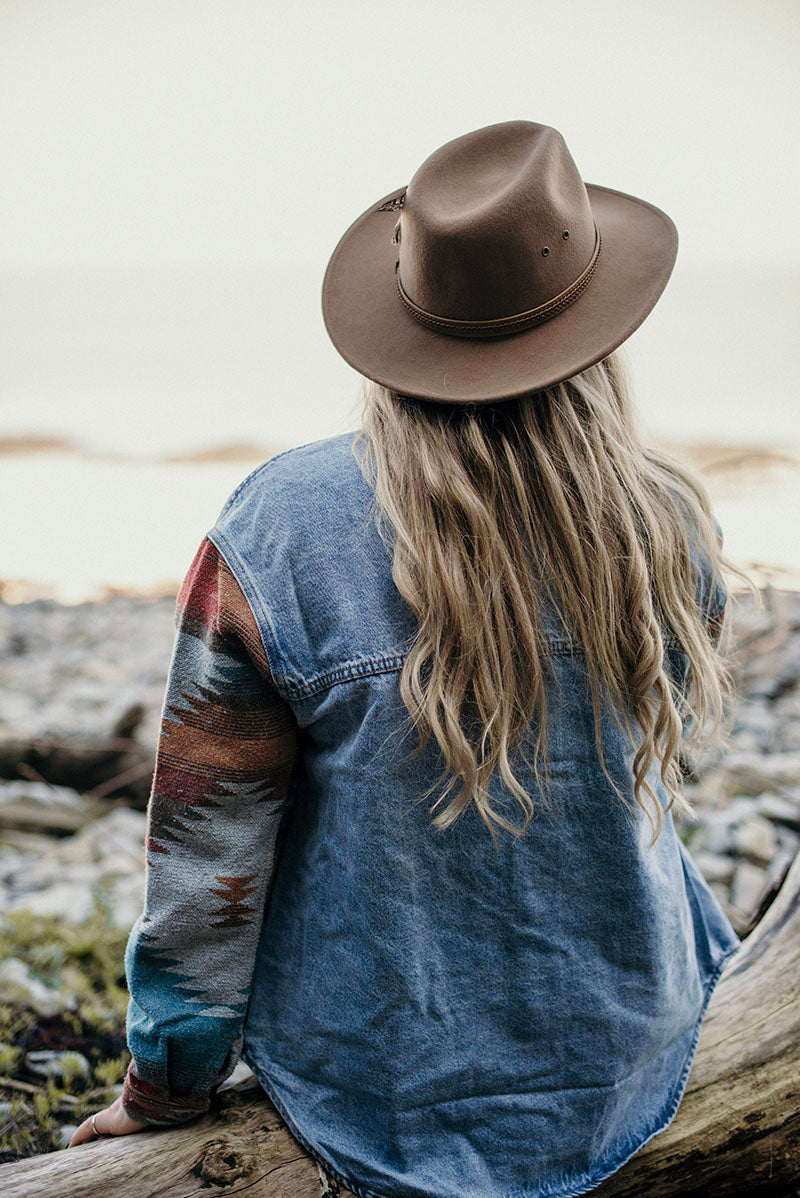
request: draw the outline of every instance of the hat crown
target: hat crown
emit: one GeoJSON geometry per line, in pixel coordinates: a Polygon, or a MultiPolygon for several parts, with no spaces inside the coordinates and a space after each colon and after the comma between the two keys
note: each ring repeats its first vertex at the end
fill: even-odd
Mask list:
{"type": "Polygon", "coordinates": [[[486,321],[501,319],[539,307],[566,291],[588,266],[595,250],[596,230],[587,190],[561,134],[551,127],[525,121],[512,121],[471,132],[440,147],[422,163],[409,182],[400,212],[398,270],[402,289],[420,309],[451,320],[486,321]]]}

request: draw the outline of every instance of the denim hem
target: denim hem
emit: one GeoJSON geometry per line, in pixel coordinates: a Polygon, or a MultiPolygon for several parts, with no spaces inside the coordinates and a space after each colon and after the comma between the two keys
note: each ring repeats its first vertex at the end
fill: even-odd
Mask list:
{"type": "MultiPolygon", "coordinates": [[[[704,985],[704,996],[684,1065],[670,1100],[665,1109],[655,1120],[655,1126],[630,1148],[611,1158],[613,1163],[600,1163],[594,1170],[571,1183],[567,1182],[567,1189],[556,1189],[549,1187],[535,1191],[525,1190],[508,1191],[502,1198],[576,1198],[594,1189],[616,1172],[637,1154],[648,1142],[667,1128],[675,1118],[684,1095],[695,1056],[704,1018],[713,992],[725,967],[744,945],[740,940],[724,952],[704,985]]],[[[378,1195],[374,1198],[386,1198],[378,1195]]]]}
{"type": "MultiPolygon", "coordinates": [[[[651,1140],[669,1126],[677,1113],[684,1094],[695,1056],[705,1014],[715,987],[726,965],[744,945],[740,940],[725,951],[705,983],[703,1001],[695,1024],[692,1038],[682,1070],[667,1106],[656,1119],[653,1128],[629,1148],[619,1151],[587,1174],[552,1185],[506,1191],[501,1198],[576,1198],[594,1189],[623,1166],[651,1140]]],[[[321,1164],[333,1178],[360,1198],[389,1198],[389,1196],[363,1187],[343,1173],[315,1146],[310,1143],[299,1130],[275,1090],[272,1082],[259,1063],[248,1060],[262,1087],[279,1112],[293,1136],[317,1163],[321,1164]]],[[[432,1194],[426,1198],[441,1198],[432,1194]]]]}

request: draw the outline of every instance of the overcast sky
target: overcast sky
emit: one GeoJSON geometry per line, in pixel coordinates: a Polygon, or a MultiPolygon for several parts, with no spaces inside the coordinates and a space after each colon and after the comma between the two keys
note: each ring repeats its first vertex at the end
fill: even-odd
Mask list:
{"type": "Polygon", "coordinates": [[[332,350],[322,323],[318,296],[327,260],[346,227],[378,198],[404,185],[422,160],[443,142],[486,124],[523,117],[561,130],[585,180],[642,196],[671,214],[681,235],[677,267],[663,299],[630,342],[645,412],[656,430],[686,437],[799,438],[794,341],[800,297],[800,163],[797,133],[800,6],[795,0],[432,0],[285,0],[0,0],[0,279],[0,432],[52,429],[107,446],[166,447],[252,437],[282,447],[336,432],[351,421],[358,379],[332,350]]]}
{"type": "MultiPolygon", "coordinates": [[[[529,119],[560,129],[585,180],[643,197],[666,211],[679,227],[680,245],[675,272],[654,311],[626,344],[647,436],[800,449],[796,349],[800,294],[800,154],[798,145],[800,13],[796,0],[327,0],[38,0],[0,0],[0,434],[59,433],[93,449],[145,458],[244,440],[275,451],[355,427],[359,379],[332,349],[318,302],[325,266],[341,234],[373,201],[403,186],[434,148],[475,128],[509,119],[529,119]]],[[[0,575],[54,581],[78,597],[94,581],[141,585],[178,577],[244,466],[196,468],[35,456],[1,459],[2,502],[8,528],[0,575]],[[89,538],[94,554],[74,553],[75,535],[89,538]]],[[[783,488],[718,496],[728,549],[739,562],[797,566],[797,472],[783,488]]]]}
{"type": "Polygon", "coordinates": [[[373,199],[404,183],[423,158],[441,143],[481,125],[521,117],[561,129],[585,180],[641,195],[669,211],[679,228],[683,256],[754,262],[800,260],[797,62],[800,7],[795,0],[519,0],[403,0],[402,4],[376,0],[286,0],[0,0],[0,147],[4,178],[0,203],[0,260],[28,265],[60,263],[250,263],[285,258],[324,264],[341,232],[373,199]]]}

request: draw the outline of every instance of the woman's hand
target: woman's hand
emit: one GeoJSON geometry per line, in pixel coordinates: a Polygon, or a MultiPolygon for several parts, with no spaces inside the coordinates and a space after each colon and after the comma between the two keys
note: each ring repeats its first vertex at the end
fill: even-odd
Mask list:
{"type": "Polygon", "coordinates": [[[92,1116],[82,1122],[73,1135],[68,1146],[70,1148],[85,1142],[89,1142],[98,1138],[96,1133],[100,1133],[100,1137],[111,1136],[122,1136],[141,1131],[146,1128],[148,1124],[136,1121],[128,1116],[122,1104],[122,1096],[116,1099],[112,1105],[96,1113],[94,1117],[96,1127],[92,1126],[92,1116]]]}

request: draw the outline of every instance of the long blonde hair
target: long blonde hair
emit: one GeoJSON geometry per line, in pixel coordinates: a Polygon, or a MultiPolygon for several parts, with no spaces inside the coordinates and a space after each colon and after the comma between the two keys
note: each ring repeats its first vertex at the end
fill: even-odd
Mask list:
{"type": "Polygon", "coordinates": [[[419,624],[400,676],[401,697],[419,736],[416,756],[434,735],[446,764],[425,800],[447,779],[446,787],[431,808],[436,827],[449,828],[472,801],[495,839],[497,827],[521,835],[534,815],[534,803],[514,772],[510,755],[516,748],[533,772],[543,803],[548,806],[546,675],[552,671],[536,598],[546,587],[570,633],[584,651],[593,704],[595,737],[600,766],[622,802],[630,803],[606,769],[602,742],[603,696],[609,699],[634,748],[634,798],[649,816],[656,841],[663,824],[663,809],[646,776],[656,760],[672,808],[691,817],[692,807],[681,791],[680,745],[695,749],[719,736],[730,677],[705,614],[699,611],[687,526],[687,513],[710,563],[713,583],[723,568],[750,581],[723,556],[704,484],[676,460],[642,445],[638,435],[626,367],[619,350],[573,378],[528,396],[498,403],[455,405],[409,399],[364,379],[362,423],[353,445],[375,494],[378,531],[393,548],[393,580],[419,624]],[[674,634],[690,661],[690,685],[683,694],[665,668],[664,630],[674,634]],[[511,823],[489,791],[496,770],[522,810],[522,825],[511,823]],[[533,764],[527,760],[521,742],[536,727],[533,764]],[[643,796],[653,800],[654,820],[643,796]]]}

